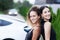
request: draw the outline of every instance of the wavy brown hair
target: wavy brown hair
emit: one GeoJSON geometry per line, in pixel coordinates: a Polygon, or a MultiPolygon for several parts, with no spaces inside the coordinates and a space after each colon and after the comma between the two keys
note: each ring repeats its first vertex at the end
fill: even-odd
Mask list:
{"type": "MultiPolygon", "coordinates": [[[[40,9],[36,6],[33,7],[29,9],[31,10],[28,11],[27,18],[27,23],[32,26],[33,25],[30,19],[30,13],[31,11],[35,11],[39,17],[40,15],[41,17],[39,10],[40,9]]],[[[39,21],[40,21],[40,20],[39,19],[39,21]]]]}

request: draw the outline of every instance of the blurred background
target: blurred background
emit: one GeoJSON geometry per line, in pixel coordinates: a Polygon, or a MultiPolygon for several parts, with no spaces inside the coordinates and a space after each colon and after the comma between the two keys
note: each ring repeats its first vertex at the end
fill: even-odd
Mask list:
{"type": "Polygon", "coordinates": [[[41,5],[46,5],[50,7],[50,10],[52,14],[52,24],[56,32],[57,36],[56,35],[57,40],[60,40],[60,0],[0,0],[0,16],[1,14],[4,15],[9,15],[17,18],[22,19],[26,21],[27,12],[28,12],[30,8],[34,5],[38,5],[43,6],[41,5]]]}

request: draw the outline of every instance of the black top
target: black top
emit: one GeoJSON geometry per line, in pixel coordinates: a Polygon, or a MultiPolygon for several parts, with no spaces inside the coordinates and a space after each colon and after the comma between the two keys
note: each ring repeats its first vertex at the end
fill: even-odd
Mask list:
{"type": "MultiPolygon", "coordinates": [[[[56,34],[52,26],[51,27],[50,38],[50,40],[56,40],[56,34]]],[[[41,23],[41,33],[43,37],[44,40],[45,40],[45,37],[44,26],[45,21],[42,20],[41,23]]]]}
{"type": "MultiPolygon", "coordinates": [[[[29,31],[26,36],[25,39],[26,40],[32,40],[33,30],[31,31],[29,31]]],[[[39,34],[39,37],[36,39],[39,40],[40,36],[39,34]]]]}

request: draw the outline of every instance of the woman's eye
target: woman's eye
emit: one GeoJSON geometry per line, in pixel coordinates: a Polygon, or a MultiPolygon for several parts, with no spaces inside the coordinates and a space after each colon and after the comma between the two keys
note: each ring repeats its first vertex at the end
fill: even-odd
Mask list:
{"type": "Polygon", "coordinates": [[[46,11],[43,13],[48,13],[46,11]]]}
{"type": "Polygon", "coordinates": [[[35,15],[32,16],[35,17],[35,15]]]}
{"type": "Polygon", "coordinates": [[[30,19],[32,17],[35,17],[35,15],[31,16],[30,15],[30,19]]]}
{"type": "Polygon", "coordinates": [[[49,10],[48,12],[50,12],[49,10]]]}

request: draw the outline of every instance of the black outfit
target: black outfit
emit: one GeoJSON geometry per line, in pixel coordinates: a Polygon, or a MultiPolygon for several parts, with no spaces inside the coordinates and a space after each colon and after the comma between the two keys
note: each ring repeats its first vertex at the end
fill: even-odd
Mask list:
{"type": "MultiPolygon", "coordinates": [[[[26,36],[25,39],[26,40],[32,40],[33,30],[31,31],[29,31],[26,36]]],[[[36,39],[39,40],[40,34],[39,37],[36,39]]]]}
{"type": "MultiPolygon", "coordinates": [[[[50,38],[50,40],[56,40],[56,34],[53,28],[54,27],[51,27],[50,38]]],[[[42,20],[41,23],[41,33],[43,37],[44,40],[45,40],[45,37],[44,26],[45,21],[42,20]]]]}

